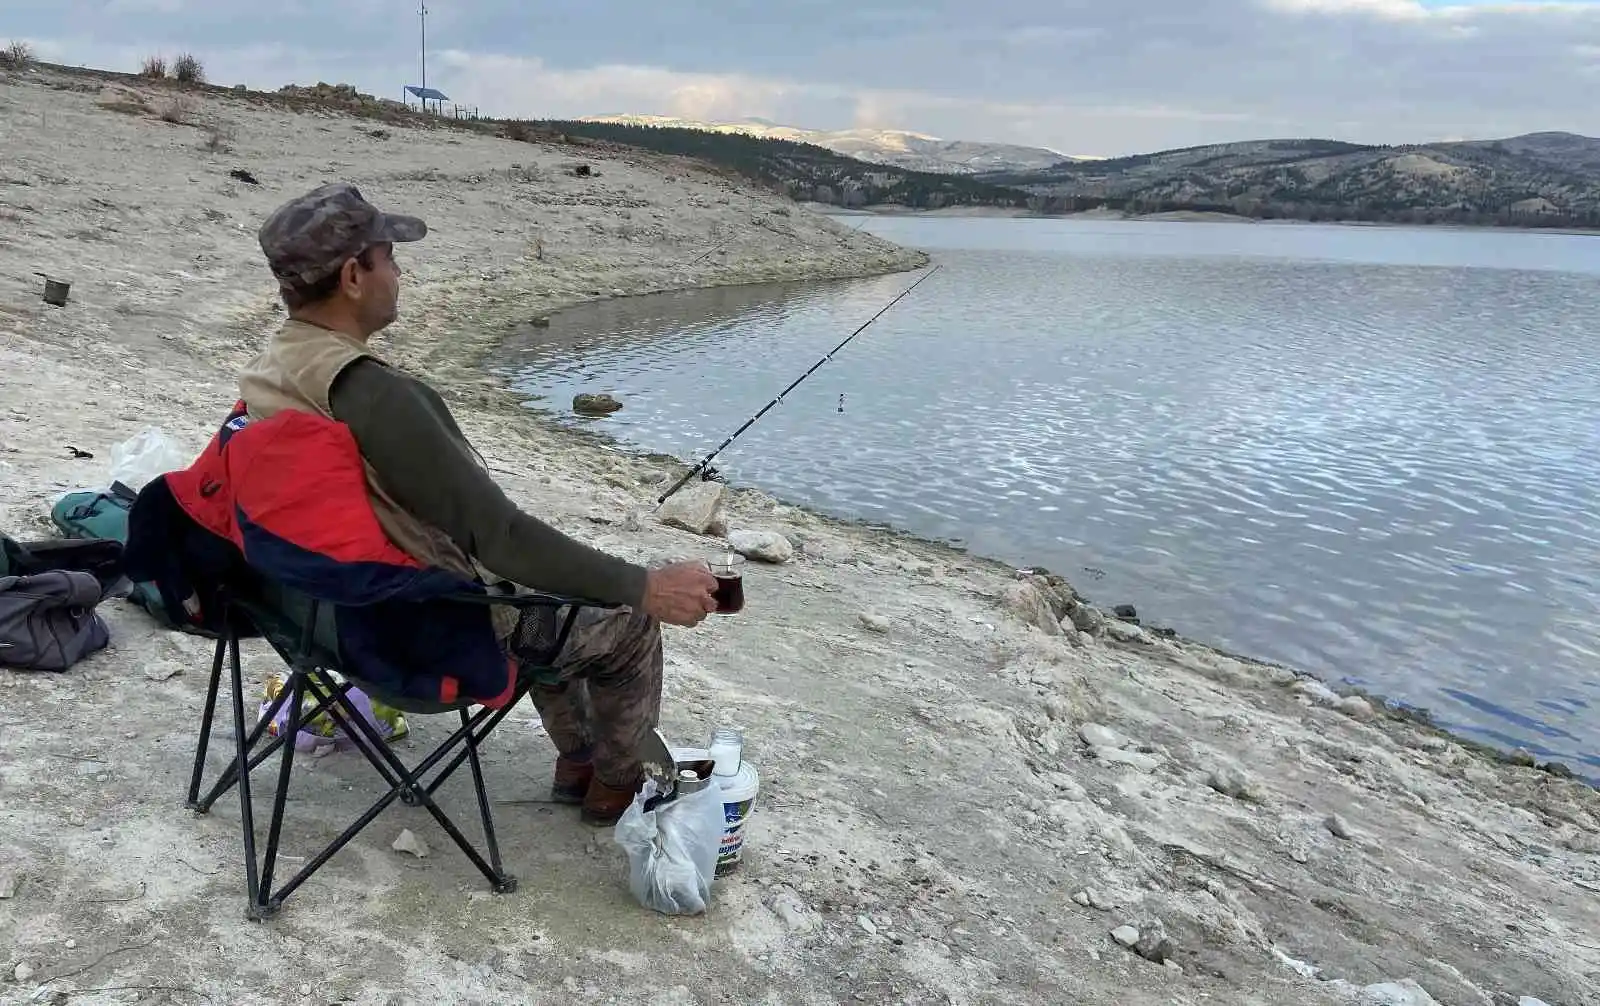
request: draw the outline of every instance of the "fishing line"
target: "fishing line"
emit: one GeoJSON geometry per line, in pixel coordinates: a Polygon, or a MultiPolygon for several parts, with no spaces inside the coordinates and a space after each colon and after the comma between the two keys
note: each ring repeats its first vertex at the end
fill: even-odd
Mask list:
{"type": "Polygon", "coordinates": [[[884,306],[853,332],[814,364],[748,420],[662,495],[658,498],[657,503],[663,503],[678,491],[697,474],[706,469],[712,460],[772,408],[782,402],[783,398],[870,326],[880,317],[939,269],[941,265],[935,264],[932,268],[884,306]]]}

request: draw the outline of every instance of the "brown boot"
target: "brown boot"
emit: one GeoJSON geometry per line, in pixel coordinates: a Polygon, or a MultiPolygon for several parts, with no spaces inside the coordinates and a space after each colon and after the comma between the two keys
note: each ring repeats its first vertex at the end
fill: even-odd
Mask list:
{"type": "Polygon", "coordinates": [[[551,799],[555,802],[574,805],[583,803],[590,788],[594,772],[592,763],[586,756],[582,761],[562,756],[557,759],[551,790],[551,799]]]}
{"type": "Polygon", "coordinates": [[[631,804],[642,783],[642,778],[635,781],[631,787],[622,789],[614,788],[595,778],[591,781],[582,804],[581,819],[586,823],[599,827],[613,827],[631,804]]]}

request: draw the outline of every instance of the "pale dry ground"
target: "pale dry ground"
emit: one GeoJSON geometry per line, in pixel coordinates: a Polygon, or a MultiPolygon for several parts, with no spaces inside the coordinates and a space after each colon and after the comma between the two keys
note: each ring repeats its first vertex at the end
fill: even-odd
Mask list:
{"type": "MultiPolygon", "coordinates": [[[[1600,1001],[1600,797],[1582,784],[1490,761],[1409,721],[1351,717],[1295,685],[1294,675],[1179,641],[1052,636],[1023,624],[999,598],[1018,584],[1010,570],[936,546],[822,519],[741,491],[729,503],[731,526],[780,529],[804,546],[795,563],[751,570],[747,613],[667,636],[666,732],[696,741],[719,719],[744,726],[764,782],[743,871],[718,884],[708,917],[670,920],[637,907],[625,888],[621,850],[543,798],[553,752],[524,708],[492,740],[488,771],[516,895],[496,898],[423,812],[395,806],[265,924],[246,923],[236,800],[199,819],[181,807],[210,644],[159,629],[122,601],[104,605],[114,644],[65,674],[0,674],[0,1001],[43,1001],[65,989],[73,1002],[303,1002],[1336,1004],[1373,982],[1416,980],[1441,1004],[1488,1004],[1526,995],[1567,1006],[1600,1001]],[[1151,964],[1110,940],[1113,927],[1163,922],[1182,970],[1151,964]],[[1091,721],[1119,730],[1130,742],[1096,757],[1078,737],[1091,721]],[[420,861],[388,849],[401,827],[412,827],[435,851],[420,861]],[[1244,774],[1231,798],[1208,786],[1211,771],[1231,765],[1244,774]],[[1337,839],[1324,823],[1336,811],[1352,836],[1337,839]],[[889,622],[884,634],[859,621],[871,609],[889,622]]],[[[406,253],[404,319],[379,348],[438,383],[510,492],[573,534],[637,560],[706,552],[712,542],[653,522],[650,485],[668,466],[623,455],[525,416],[474,364],[516,322],[601,292],[906,268],[914,256],[682,163],[399,127],[327,115],[296,115],[238,98],[211,98],[192,114],[233,123],[233,154],[202,152],[200,130],[96,107],[117,95],[85,77],[45,76],[0,83],[0,525],[24,539],[50,533],[43,516],[61,492],[98,482],[111,446],[153,424],[198,450],[235,396],[230,374],[279,319],[253,240],[258,220],[284,196],[330,177],[353,178],[378,200],[422,213],[436,230],[406,253]],[[39,303],[36,268],[73,281],[72,305],[59,311],[39,303]],[[563,168],[582,159],[600,176],[578,179],[563,168]],[[261,187],[228,180],[242,166],[261,187]]],[[[294,856],[330,837],[376,794],[376,777],[356,755],[299,761],[285,851],[294,856]]],[[[442,795],[473,835],[464,777],[442,795]]],[[[275,664],[253,647],[246,672],[256,684],[275,664]]],[[[421,717],[412,728],[431,743],[446,723],[421,717]]]]}

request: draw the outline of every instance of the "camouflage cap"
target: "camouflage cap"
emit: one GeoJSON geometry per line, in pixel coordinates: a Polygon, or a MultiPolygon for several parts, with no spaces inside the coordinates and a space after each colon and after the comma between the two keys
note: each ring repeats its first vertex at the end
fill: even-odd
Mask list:
{"type": "Polygon", "coordinates": [[[357,188],[349,183],[333,183],[319,187],[282,205],[265,221],[258,234],[260,245],[275,276],[284,287],[307,287],[335,274],[347,260],[375,243],[420,241],[427,233],[427,226],[420,218],[384,213],[365,200],[357,188]]]}

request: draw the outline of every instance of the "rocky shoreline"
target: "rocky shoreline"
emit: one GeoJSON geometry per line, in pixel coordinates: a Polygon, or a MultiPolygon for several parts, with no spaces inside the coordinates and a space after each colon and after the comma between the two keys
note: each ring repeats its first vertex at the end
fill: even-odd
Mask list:
{"type": "MultiPolygon", "coordinates": [[[[126,603],[104,605],[113,646],[62,675],[0,673],[0,999],[27,1001],[342,1002],[1109,1004],[1589,1004],[1600,975],[1600,793],[1531,767],[1503,764],[1383,706],[1338,695],[1297,675],[1108,617],[1061,582],[892,531],[823,518],[751,490],[707,484],[709,524],[674,527],[652,504],[673,463],[629,454],[530,415],[478,362],[514,326],[579,300],[709,284],[854,275],[913,268],[926,259],[682,160],[520,142],[206,93],[178,124],[146,112],[167,96],[122,80],[43,73],[0,84],[0,526],[23,538],[47,536],[50,503],[101,478],[109,449],[149,425],[198,450],[233,399],[233,372],[282,316],[254,247],[254,226],[285,194],[340,176],[435,223],[426,245],[403,260],[402,320],[379,350],[437,384],[508,493],[573,535],[636,561],[713,553],[741,540],[771,560],[750,563],[745,612],[667,636],[666,734],[692,742],[721,722],[743,727],[763,781],[741,870],[717,883],[708,916],[668,920],[632,902],[616,845],[541,799],[554,755],[530,709],[515,713],[485,756],[505,858],[522,883],[516,896],[494,898],[423,813],[394,807],[264,926],[246,922],[236,807],[193,817],[181,799],[211,649],[207,641],[163,631],[126,603]],[[74,282],[67,308],[42,305],[35,269],[74,282]],[[439,851],[423,859],[391,848],[403,831],[439,851]],[[213,127],[227,127],[227,151],[210,149],[213,127]]],[[[347,825],[377,782],[359,759],[298,760],[285,852],[295,856],[347,825]]],[[[418,716],[402,758],[449,727],[418,716]]],[[[254,689],[277,667],[255,647],[244,668],[254,689]]]]}

